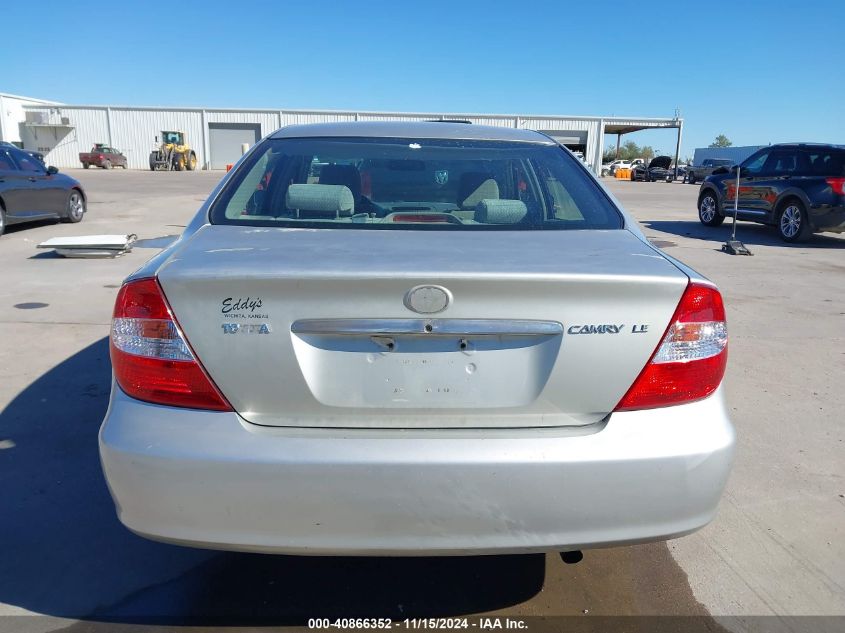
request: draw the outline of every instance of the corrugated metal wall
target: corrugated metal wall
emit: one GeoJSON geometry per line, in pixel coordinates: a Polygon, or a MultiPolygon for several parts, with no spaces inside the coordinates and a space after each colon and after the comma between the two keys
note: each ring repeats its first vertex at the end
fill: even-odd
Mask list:
{"type": "MultiPolygon", "coordinates": [[[[25,106],[32,105],[54,105],[55,102],[37,99],[4,93],[0,93],[0,141],[4,141],[12,143],[20,143],[22,139],[20,132],[20,124],[25,120],[25,106]]],[[[31,147],[24,146],[28,149],[36,149],[31,147]]]]}
{"type": "MultiPolygon", "coordinates": [[[[111,108],[111,138],[100,142],[108,142],[127,156],[129,168],[138,169],[149,169],[149,153],[156,145],[155,137],[160,137],[162,130],[182,131],[186,133],[188,141],[196,150],[199,166],[204,164],[201,142],[203,131],[201,112],[191,111],[153,111],[117,108],[111,108]]],[[[91,147],[86,147],[78,151],[88,151],[91,147]]]]}
{"type": "MultiPolygon", "coordinates": [[[[61,167],[80,167],[78,159],[79,148],[84,147],[86,152],[96,142],[108,142],[108,123],[106,109],[69,110],[64,107],[57,107],[51,112],[47,109],[40,108],[34,111],[42,112],[49,121],[60,121],[62,117],[70,118],[70,127],[54,127],[38,125],[22,125],[22,138],[25,147],[34,147],[45,154],[45,159],[49,164],[61,167]]],[[[26,110],[32,111],[33,107],[26,110]]]]}
{"type": "Polygon", "coordinates": [[[338,122],[347,122],[357,120],[355,113],[340,113],[288,112],[280,111],[281,120],[280,127],[297,124],[338,122]]]}
{"type": "Polygon", "coordinates": [[[601,121],[593,119],[569,119],[541,118],[540,117],[520,119],[521,127],[541,131],[554,136],[555,132],[578,131],[587,133],[585,160],[588,165],[595,169],[597,159],[600,163],[600,154],[603,141],[603,132],[600,128],[601,121]]]}
{"type": "MultiPolygon", "coordinates": [[[[165,130],[183,131],[196,153],[200,167],[208,163],[208,123],[233,123],[260,124],[262,137],[281,127],[279,112],[263,111],[228,111],[183,109],[179,110],[115,107],[63,107],[61,115],[69,118],[73,129],[65,138],[47,146],[46,159],[50,164],[60,167],[79,167],[78,153],[89,150],[96,143],[106,143],[124,152],[128,159],[129,169],[149,169],[149,155],[156,145],[156,139],[165,130]]],[[[31,108],[35,111],[43,111],[39,108],[31,108]]],[[[44,134],[34,129],[37,134],[44,134]]]]}
{"type": "MultiPolygon", "coordinates": [[[[588,164],[596,170],[600,165],[605,121],[599,118],[583,117],[542,117],[534,116],[444,113],[440,115],[429,113],[336,112],[292,110],[172,109],[154,108],[63,106],[61,115],[68,117],[74,128],[65,138],[60,139],[47,154],[47,162],[60,167],[79,167],[78,152],[89,150],[95,142],[108,143],[121,150],[128,156],[130,168],[147,169],[149,153],[155,145],[155,138],[163,130],[178,130],[186,132],[188,140],[196,151],[199,165],[206,168],[209,161],[208,123],[260,124],[262,137],[285,125],[326,122],[396,120],[422,120],[436,118],[466,119],[475,124],[532,129],[549,133],[572,131],[585,132],[587,137],[585,157],[588,164]]],[[[613,124],[624,123],[654,127],[669,127],[672,121],[657,119],[612,119],[613,124]]],[[[28,106],[27,110],[38,110],[32,106],[28,106]]]]}

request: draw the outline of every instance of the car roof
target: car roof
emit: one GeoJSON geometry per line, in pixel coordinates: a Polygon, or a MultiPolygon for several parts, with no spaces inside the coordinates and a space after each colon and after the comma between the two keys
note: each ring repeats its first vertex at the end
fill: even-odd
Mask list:
{"type": "Polygon", "coordinates": [[[828,143],[795,142],[791,142],[789,143],[779,143],[771,145],[771,147],[780,148],[801,148],[805,147],[814,148],[824,148],[845,149],[845,145],[828,143]]]}
{"type": "Polygon", "coordinates": [[[274,139],[293,138],[345,137],[374,138],[402,138],[435,139],[477,140],[519,142],[548,145],[556,145],[554,140],[536,131],[506,127],[488,126],[454,122],[424,121],[368,121],[366,122],[346,122],[291,125],[281,128],[270,136],[274,139]]]}

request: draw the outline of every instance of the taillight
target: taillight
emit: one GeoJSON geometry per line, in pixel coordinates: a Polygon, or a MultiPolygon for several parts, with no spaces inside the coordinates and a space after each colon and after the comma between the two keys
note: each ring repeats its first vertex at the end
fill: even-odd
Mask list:
{"type": "Polygon", "coordinates": [[[837,178],[826,178],[826,181],[836,195],[845,195],[845,177],[841,177],[837,178]]]}
{"type": "Polygon", "coordinates": [[[103,154],[99,154],[99,160],[103,160],[105,158],[103,154]]]}
{"type": "Polygon", "coordinates": [[[123,285],[118,294],[113,315],[110,342],[110,353],[115,377],[119,385],[129,396],[144,401],[171,406],[228,411],[232,408],[206,374],[180,330],[156,278],[147,278],[129,282],[123,285]]]}
{"type": "Polygon", "coordinates": [[[615,411],[645,409],[675,405],[705,398],[714,392],[721,382],[725,372],[727,357],[727,331],[724,307],[720,293],[711,286],[691,282],[687,287],[660,344],[650,360],[617,406],[615,411]]]}

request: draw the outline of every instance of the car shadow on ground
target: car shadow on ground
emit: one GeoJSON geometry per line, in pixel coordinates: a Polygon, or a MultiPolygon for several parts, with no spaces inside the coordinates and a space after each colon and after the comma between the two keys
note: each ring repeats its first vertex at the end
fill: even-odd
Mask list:
{"type": "MultiPolygon", "coordinates": [[[[787,243],[780,239],[775,228],[754,223],[740,222],[737,226],[736,238],[747,245],[776,246],[787,248],[818,249],[845,249],[845,239],[829,234],[814,234],[808,241],[799,243],[787,243]]],[[[712,242],[718,247],[730,238],[732,228],[729,217],[721,227],[710,227],[702,225],[698,220],[677,220],[670,221],[642,220],[641,224],[650,229],[680,236],[712,242]]]]}
{"type": "Polygon", "coordinates": [[[525,601],[542,589],[546,559],[541,555],[440,558],[317,558],[210,552],[155,543],[133,535],[118,522],[100,467],[96,436],[107,407],[110,379],[107,338],[103,338],[57,365],[30,384],[0,413],[0,480],[4,484],[0,526],[0,602],[43,614],[110,622],[144,621],[165,624],[191,620],[194,624],[247,623],[257,620],[279,624],[303,624],[308,617],[372,616],[396,618],[464,614],[499,609],[525,601]]]}
{"type": "Polygon", "coordinates": [[[4,235],[11,235],[20,232],[24,232],[36,228],[60,224],[62,222],[57,219],[46,219],[36,221],[11,224],[5,226],[4,235]]]}

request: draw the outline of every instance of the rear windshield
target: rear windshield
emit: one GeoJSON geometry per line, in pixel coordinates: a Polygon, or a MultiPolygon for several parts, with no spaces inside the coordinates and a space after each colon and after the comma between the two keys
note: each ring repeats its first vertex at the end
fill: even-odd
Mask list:
{"type": "Polygon", "coordinates": [[[211,222],[217,224],[322,228],[495,230],[500,229],[618,229],[624,226],[619,212],[574,157],[558,146],[470,141],[418,139],[313,139],[266,139],[240,167],[211,209],[211,222]]]}

